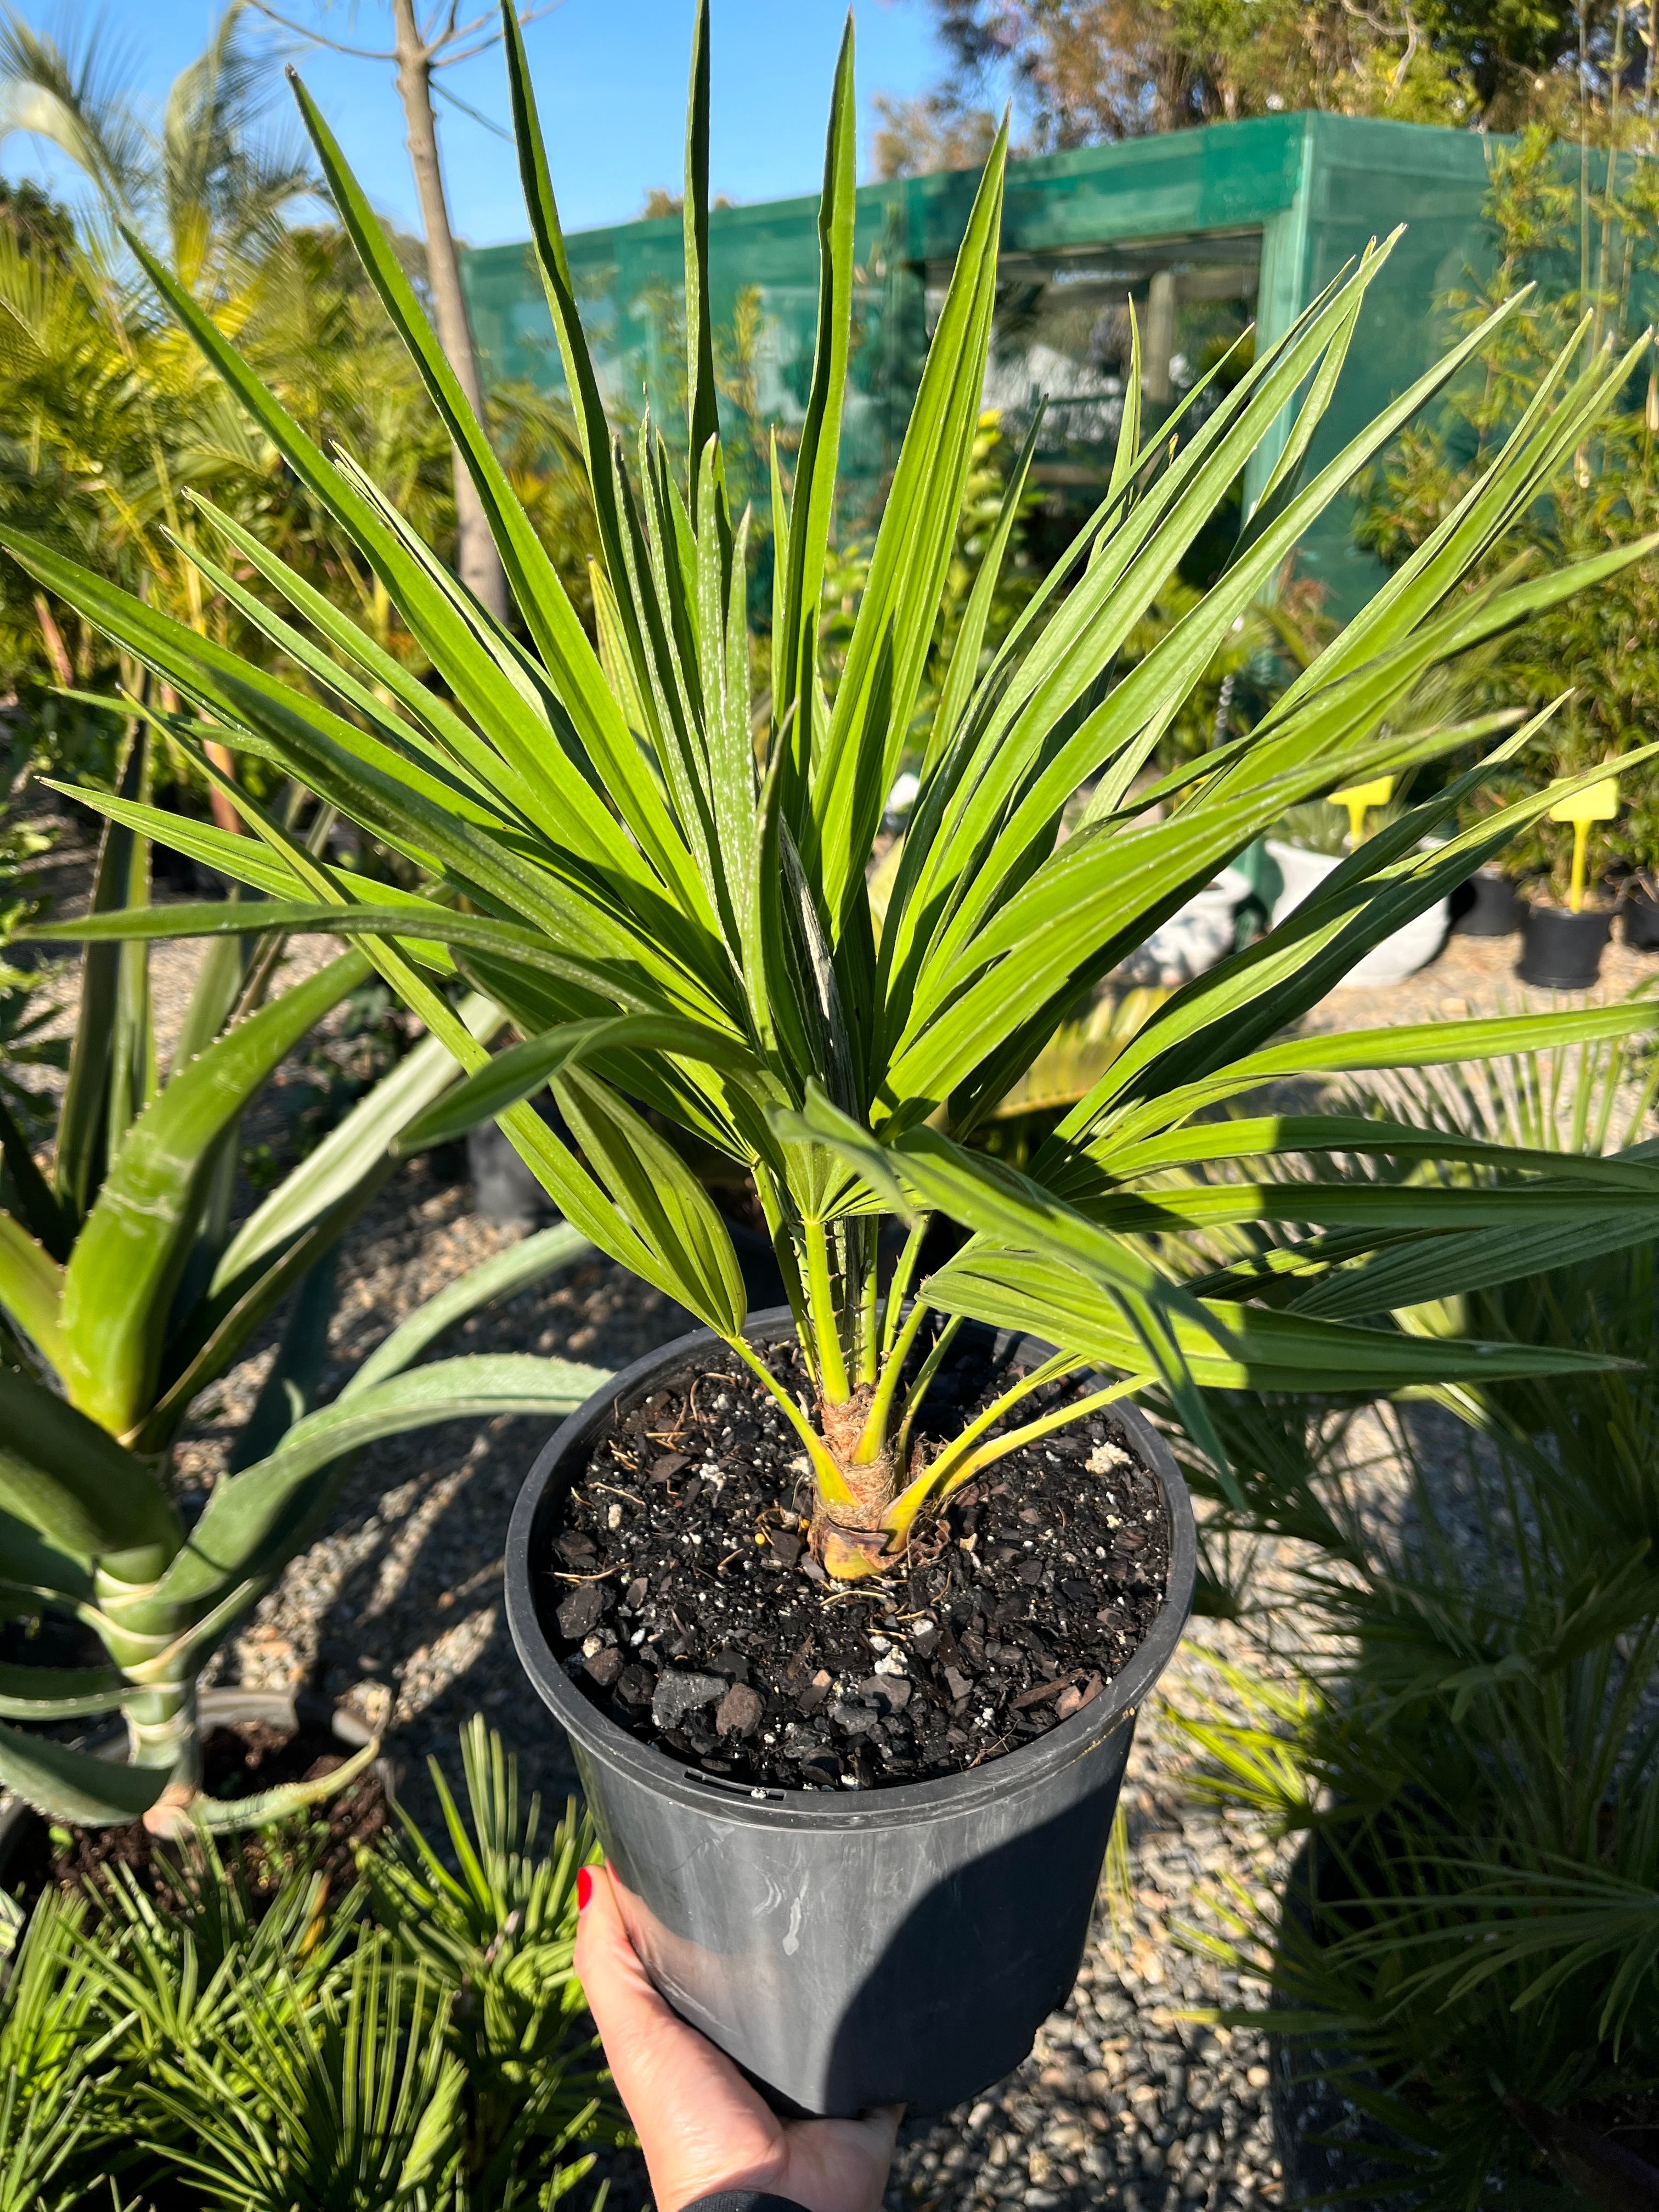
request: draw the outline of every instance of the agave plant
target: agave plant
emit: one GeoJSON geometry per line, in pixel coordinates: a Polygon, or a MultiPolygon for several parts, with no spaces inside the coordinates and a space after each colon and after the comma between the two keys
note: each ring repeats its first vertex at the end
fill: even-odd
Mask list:
{"type": "MultiPolygon", "coordinates": [[[[406,1372],[440,1331],[489,1298],[515,1290],[589,1248],[579,1231],[562,1224],[500,1253],[404,1322],[356,1372],[332,1406],[312,1410],[327,1336],[336,1241],[392,1174],[391,1139],[460,1073],[441,1040],[421,1042],[245,1220],[233,1219],[240,1116],[285,1054],[372,971],[356,950],[271,993],[277,950],[260,902],[228,902],[237,929],[209,949],[164,1080],[159,1076],[143,944],[90,948],[50,1177],[0,1103],[5,1181],[0,1188],[0,1612],[70,1613],[97,1633],[106,1659],[92,1668],[0,1666],[0,1716],[39,1723],[119,1712],[129,1738],[126,1765],[0,1724],[0,1780],[53,1817],[88,1824],[145,1817],[159,1829],[191,1815],[223,1827],[274,1816],[305,1791],[220,1802],[201,1798],[196,1683],[216,1646],[278,1575],[335,1494],[352,1451],[374,1437],[467,1413],[568,1411],[603,1378],[597,1369],[526,1357],[451,1359],[406,1372]],[[169,1456],[186,1417],[289,1294],[294,1301],[277,1358],[206,1506],[188,1526],[169,1481],[169,1456]]],[[[107,829],[94,881],[94,911],[131,910],[146,890],[145,844],[119,823],[107,829]]],[[[476,994],[457,1008],[461,1035],[489,1037],[503,1018],[476,994]]],[[[141,752],[135,747],[122,779],[129,792],[141,784],[141,752]]],[[[373,1753],[368,1746],[327,1785],[331,1788],[373,1753]]]]}
{"type": "MultiPolygon", "coordinates": [[[[396,898],[353,882],[221,778],[253,836],[179,829],[125,799],[97,802],[269,895],[283,927],[344,932],[474,1076],[404,1134],[414,1145],[494,1114],[569,1221],[716,1331],[798,1430],[816,1485],[811,1542],[834,1577],[884,1571],[924,1516],[994,1455],[1147,1378],[1161,1378],[1200,1439],[1206,1387],[1369,1390],[1572,1360],[1572,1352],[1415,1339],[1375,1317],[1371,1260],[1411,1265],[1426,1296],[1478,1246],[1488,1271],[1519,1270],[1540,1223],[1650,1235],[1659,1208],[1652,1167],[1508,1150],[1492,1188],[1348,1192],[1260,1175],[1264,1161],[1343,1144],[1383,1156],[1457,1147],[1443,1133],[1298,1117],[1196,1122],[1200,1112],[1286,1075],[1478,1058],[1551,1036],[1613,1035],[1653,1021],[1649,1007],[1277,1041],[1370,946],[1438,898],[1545,809],[1540,793],[1426,851],[1482,771],[1458,776],[1352,854],[1279,928],[1164,1003],[1019,1174],[999,1169],[969,1142],[1088,989],[1291,805],[1494,739],[1487,768],[1522,751],[1537,725],[1416,726],[1410,701],[1425,672],[1651,552],[1650,539],[1510,587],[1471,595],[1464,579],[1581,446],[1644,356],[1563,352],[1512,434],[1429,542],[1309,665],[1250,732],[1162,776],[1148,763],[1235,620],[1276,577],[1312,519],[1513,311],[1498,313],[1316,471],[1310,455],[1387,244],[1366,250],[1188,430],[1178,414],[1144,431],[1136,368],[1107,497],[987,665],[984,633],[1030,459],[1015,470],[931,713],[915,722],[973,450],[995,295],[1006,130],[986,165],[937,326],[831,696],[817,647],[854,306],[854,103],[850,25],[835,79],[820,212],[821,301],[815,366],[788,494],[774,463],[770,696],[751,695],[745,515],[728,507],[715,390],[708,255],[708,8],[694,43],[685,197],[689,467],[647,422],[631,459],[610,428],[577,306],[521,38],[503,15],[519,155],[534,241],[572,391],[595,504],[597,646],[584,630],[332,135],[295,80],[335,204],[489,513],[523,629],[499,626],[447,575],[362,473],[318,451],[190,295],[151,259],[152,280],[293,470],[381,580],[448,695],[416,683],[230,516],[200,509],[229,551],[203,578],[278,645],[331,705],[246,664],[37,544],[7,536],[15,556],[216,723],[223,743],[270,761],[407,858],[422,881],[396,898]],[[810,1387],[797,1398],[745,1342],[743,1278],[720,1217],[645,1109],[725,1151],[754,1179],[785,1278],[810,1387]],[[1036,1332],[1061,1349],[967,1428],[930,1449],[915,1418],[945,1340],[966,1316],[1036,1332]],[[1259,447],[1273,459],[1225,573],[1119,682],[1124,641],[1259,447]],[[1300,1231],[1291,1255],[1199,1296],[1158,1254],[1190,1225],[1266,1217],[1300,1231]],[[908,753],[921,784],[878,927],[867,878],[884,797],[908,753]],[[441,996],[453,963],[507,1011],[521,1042],[492,1060],[441,996]],[[1017,1418],[1024,1394],[1085,1366],[1118,1378],[1040,1420],[1017,1418]],[[1235,1161],[1225,1191],[1161,1190],[1172,1162],[1235,1161]],[[921,1274],[922,1240],[936,1212],[970,1232],[949,1264],[921,1274]],[[550,1083],[571,1142],[543,1124],[527,1101],[550,1083]],[[906,1225],[896,1267],[882,1262],[884,1218],[906,1225]],[[229,571],[232,560],[286,605],[280,615],[229,571]],[[1062,810],[1086,789],[1081,823],[1062,840],[1062,810]]],[[[225,927],[222,914],[175,910],[92,924],[102,938],[225,927]]]]}

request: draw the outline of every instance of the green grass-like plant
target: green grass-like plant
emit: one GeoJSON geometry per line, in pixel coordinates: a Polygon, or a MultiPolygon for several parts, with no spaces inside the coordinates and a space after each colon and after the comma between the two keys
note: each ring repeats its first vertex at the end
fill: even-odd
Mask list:
{"type": "MultiPolygon", "coordinates": [[[[13,532],[15,557],[189,700],[229,746],[274,763],[409,860],[421,887],[395,898],[352,881],[222,777],[252,836],[179,829],[125,798],[103,804],[270,896],[284,927],[346,933],[473,1077],[401,1139],[432,1142],[494,1114],[570,1222],[714,1329],[777,1398],[811,1464],[814,1550],[836,1578],[893,1568],[918,1523],[993,1459],[1083,1410],[1019,1417],[1030,1393],[1085,1367],[1115,1373],[1084,1406],[1161,1379],[1193,1436],[1212,1440],[1206,1389],[1376,1390],[1576,1361],[1573,1351],[1425,1339],[1378,1325],[1369,1267],[1410,1263],[1428,1297],[1471,1238],[1492,1240],[1518,1271],[1542,1222],[1651,1234],[1659,1192],[1650,1165],[1509,1152],[1490,1187],[1419,1194],[1285,1183],[1265,1164],[1336,1140],[1321,1118],[1198,1123],[1194,1116],[1282,1075],[1475,1058],[1542,1040],[1524,1021],[1448,1023],[1275,1042],[1370,948],[1433,902],[1545,809],[1534,793],[1425,852],[1482,774],[1521,755],[1543,721],[1415,726],[1409,703],[1425,673],[1651,552],[1652,539],[1480,594],[1464,580],[1536,500],[1646,356],[1563,350],[1512,431],[1431,538],[1242,737],[1159,775],[1148,768],[1173,717],[1316,516],[1516,309],[1509,302],[1318,468],[1310,457],[1387,245],[1370,247],[1234,380],[1190,434],[1180,413],[1144,431],[1136,365],[1107,497],[994,653],[985,634],[1027,471],[1015,467],[925,726],[915,723],[971,463],[994,305],[1007,139],[999,135],[969,218],[832,691],[818,647],[854,301],[855,107],[850,24],[835,78],[819,219],[821,311],[813,373],[788,492],[774,463],[770,690],[751,690],[746,532],[725,494],[708,259],[709,56],[706,6],[693,46],[685,197],[688,473],[648,423],[630,456],[608,422],[576,302],[521,37],[503,18],[521,177],[596,506],[596,643],[588,635],[434,337],[395,252],[308,94],[295,88],[335,203],[489,514],[522,628],[504,629],[471,602],[362,471],[318,450],[193,299],[150,258],[150,276],[255,421],[381,580],[445,687],[420,685],[235,520],[203,506],[226,563],[198,556],[204,580],[307,672],[325,705],[13,532]],[[1280,927],[1163,1004],[1018,1174],[972,1150],[971,1140],[1094,983],[1291,806],[1492,741],[1485,762],[1367,841],[1280,927]],[[742,1274],[719,1213],[644,1109],[722,1150],[755,1180],[787,1289],[809,1386],[798,1397],[746,1344],[742,1274]],[[917,1416],[945,1344],[965,1319],[1034,1331],[1061,1349],[929,1455],[917,1416]],[[1117,682],[1125,641],[1259,449],[1270,464],[1224,573],[1117,682]],[[1270,1217],[1303,1233],[1286,1260],[1200,1295],[1160,1255],[1192,1227],[1270,1217]],[[878,927],[867,875],[885,797],[908,750],[922,780],[878,927]],[[522,1042],[491,1060],[443,995],[457,968],[507,1009],[522,1042]],[[1227,1190],[1166,1193],[1158,1177],[1193,1158],[1238,1164],[1227,1190]],[[948,1264],[919,1275],[927,1224],[943,1213],[970,1232],[948,1264]],[[550,1084],[569,1142],[526,1103],[550,1084]],[[896,1218],[907,1233],[890,1273],[880,1231],[896,1218]],[[1062,812],[1087,787],[1080,822],[1061,839],[1062,812]]],[[[222,915],[180,911],[97,921],[106,938],[226,927],[222,915]]],[[[1654,1019],[1638,1006],[1549,1018],[1552,1033],[1610,1036],[1654,1019]]],[[[1435,1133],[1378,1127],[1343,1141],[1414,1155],[1435,1133]]]]}
{"type": "Polygon", "coordinates": [[[246,2212],[544,2212],[592,2172],[596,2146],[624,2141],[624,2126],[573,1970],[576,1870],[594,1854],[593,1835],[572,1804],[538,1855],[537,1799],[520,1804],[514,1761],[476,1716],[461,1733],[465,1787],[459,1804],[432,1762],[459,1876],[409,1818],[357,1850],[357,1879],[328,1877],[306,1816],[260,1832],[257,1881],[240,1853],[198,1830],[170,1846],[160,1895],[124,1867],[107,1868],[94,1898],[48,1895],[34,1905],[15,1972],[0,1995],[0,2207],[69,2212],[112,2185],[117,2204],[179,2202],[246,2212]]]}

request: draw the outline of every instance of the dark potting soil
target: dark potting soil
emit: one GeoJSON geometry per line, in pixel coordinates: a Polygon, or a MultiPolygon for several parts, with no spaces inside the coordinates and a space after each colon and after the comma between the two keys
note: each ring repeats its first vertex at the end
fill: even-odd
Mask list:
{"type": "MultiPolygon", "coordinates": [[[[895,1786],[963,1771],[1041,1735],[1099,1695],[1142,1644],[1164,1602],[1170,1528],[1159,1483],[1137,1460],[1109,1407],[1000,1460],[916,1538],[892,1575],[848,1586],[830,1584],[805,1546],[811,1486],[799,1438],[753,1376],[724,1353],[692,1381],[665,1386],[631,1409],[599,1443],[569,1496],[545,1573],[543,1607],[568,1672],[592,1704],[643,1741],[734,1784],[808,1789],[895,1786]]],[[[918,1425],[933,1448],[993,1401],[1022,1370],[988,1371],[975,1350],[939,1371],[918,1425]]],[[[1022,1401],[1018,1425],[1089,1395],[1088,1380],[1071,1377],[1022,1401]]],[[[798,1351],[790,1344],[763,1355],[792,1393],[803,1388],[798,1351]]]]}
{"type": "MultiPolygon", "coordinates": [[[[143,1889],[170,1910],[187,1903],[198,1855],[191,1843],[159,1841],[138,1821],[111,1826],[52,1828],[33,1866],[15,1869],[9,1886],[15,1889],[21,1878],[25,1904],[49,1885],[106,1893],[110,1869],[129,1868],[143,1889]]],[[[221,1859],[240,1869],[257,1913],[262,1896],[274,1893],[283,1872],[280,1850],[301,1850],[332,1890],[349,1887],[356,1874],[355,1849],[371,1843],[388,1824],[388,1808],[380,1780],[371,1768],[337,1795],[312,1808],[310,1822],[290,1824],[278,1849],[258,1832],[226,1834],[215,1839],[221,1859]]],[[[254,1721],[214,1730],[203,1747],[204,1786],[210,1795],[222,1799],[244,1797],[287,1784],[317,1779],[338,1769],[349,1754],[327,1727],[306,1723],[293,1734],[254,1721]]]]}

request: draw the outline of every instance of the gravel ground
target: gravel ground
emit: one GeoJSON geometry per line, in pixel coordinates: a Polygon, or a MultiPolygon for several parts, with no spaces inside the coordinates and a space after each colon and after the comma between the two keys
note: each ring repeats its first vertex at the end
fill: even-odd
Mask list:
{"type": "Polygon", "coordinates": [[[1304,1030],[1334,1030],[1518,1013],[1558,1005],[1565,1006],[1615,1001],[1659,979],[1659,955],[1633,951],[1616,940],[1605,949],[1597,989],[1593,994],[1555,994],[1522,983],[1513,972],[1522,947],[1519,935],[1485,939],[1454,934],[1434,962],[1400,983],[1381,987],[1341,988],[1332,992],[1304,1022],[1304,1030]]]}
{"type": "MultiPolygon", "coordinates": [[[[1229,1879],[1260,1897],[1274,1890],[1288,1857],[1255,1820],[1196,1810],[1182,1784],[1188,1759],[1158,1698],[1144,1713],[1124,1794],[1131,1852],[1130,1893],[1099,1914],[1077,1989],[1017,2074],[964,2112],[905,2127],[888,2201],[894,2212],[1021,2203],[1038,2212],[1100,2203],[1137,2212],[1277,2205],[1283,2201],[1268,2124],[1264,2039],[1194,2021],[1192,2014],[1257,1995],[1179,1931],[1213,1924],[1229,1879]]],[[[224,1678],[265,1686],[312,1685],[391,1721],[406,1795],[417,1814],[433,1809],[420,1768],[428,1753],[453,1751],[456,1725],[480,1708],[519,1755],[528,1782],[558,1795],[571,1780],[567,1747],[537,1705],[513,1656],[501,1603],[501,1551],[513,1499],[544,1433],[537,1423],[447,1425],[362,1453],[321,1536],[297,1559],[222,1656],[224,1678]]],[[[426,1297],[515,1237],[473,1216],[467,1189],[416,1162],[395,1177],[345,1241],[326,1395],[378,1338],[426,1297]]],[[[617,1368],[683,1330],[686,1316],[596,1255],[467,1323],[434,1351],[536,1350],[617,1368]]],[[[1549,1002],[1513,978],[1518,940],[1453,939],[1438,960],[1402,985],[1332,994],[1309,1025],[1333,1028],[1463,1017],[1549,1002]]],[[[192,1486],[210,1480],[272,1356],[268,1338],[202,1404],[180,1451],[181,1474],[192,1486]]],[[[153,959],[159,1029],[175,1031],[198,953],[161,946],[153,959]]],[[[1659,975],[1659,960],[1613,946],[1605,960],[1601,996],[1618,996],[1659,975]]],[[[1239,1632],[1206,1626],[1191,1638],[1165,1681],[1176,1700],[1197,1677],[1205,1645],[1229,1649],[1239,1632]]],[[[60,913],[70,912],[87,863],[84,839],[55,868],[60,913]]],[[[312,939],[295,957],[310,967],[334,949],[312,939]]],[[[1274,1632],[1292,1640],[1306,1626],[1281,1613],[1274,1632]]],[[[619,2205],[635,2195],[625,2166],[617,2171],[619,2205]]]]}
{"type": "Polygon", "coordinates": [[[1268,2115],[1266,2038],[1194,2020],[1193,2013],[1231,2007],[1262,1993],[1182,1940],[1182,1929],[1220,1925],[1211,1899],[1230,1877],[1259,1896],[1272,1892],[1289,1860],[1254,1823],[1194,1811],[1180,1792],[1181,1753],[1155,1708],[1144,1717],[1125,1791],[1133,1892],[1112,1911],[1102,1902],[1079,1978],[1066,2006],[1043,2026],[1030,2059],[1011,2077],[972,2106],[936,2123],[905,2124],[886,2202],[890,2212],[1021,2203],[1038,2211],[1105,2204],[1133,2212],[1170,2212],[1183,2203],[1217,2212],[1281,2203],[1268,2115]]]}

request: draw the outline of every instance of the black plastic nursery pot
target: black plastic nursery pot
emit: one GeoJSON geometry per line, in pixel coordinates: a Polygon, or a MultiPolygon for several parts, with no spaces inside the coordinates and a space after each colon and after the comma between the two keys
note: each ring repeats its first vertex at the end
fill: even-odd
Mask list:
{"type": "Polygon", "coordinates": [[[1659,951],[1659,901],[1644,889],[1639,889],[1624,901],[1620,909],[1623,942],[1630,948],[1643,951],[1659,951]]]}
{"type": "MultiPolygon", "coordinates": [[[[926,1782],[841,1794],[734,1784],[681,1763],[627,1732],[587,1701],[565,1671],[543,1611],[556,1590],[547,1569],[567,1493],[612,1419],[666,1383],[702,1367],[720,1340],[701,1330],[635,1364],[573,1414],[541,1453],[520,1495],[507,1546],[506,1601],[515,1645],[538,1693],[568,1734],[635,1945],[662,1993],[787,2109],[840,2116],[898,2102],[922,2113],[949,2109],[1006,2075],[1028,2054],[1039,2024],[1066,1998],[1078,1972],[1139,1706],[1176,1650],[1191,1607],[1196,1544],[1190,1501],[1168,1445],[1128,1404],[1114,1405],[1111,1417],[1162,1489],[1169,1521],[1170,1565],[1164,1602],[1139,1648],[1093,1700],[1040,1737],[971,1770],[926,1782]]],[[[988,1348],[996,1366],[1043,1357],[1050,1348],[1004,1332],[988,1348]]],[[[750,1317],[750,1340],[775,1345],[793,1332],[787,1310],[750,1317]]]]}
{"type": "Polygon", "coordinates": [[[1477,938],[1496,938],[1516,933],[1523,927],[1527,908],[1512,883],[1496,871],[1482,869],[1472,875],[1451,895],[1451,933],[1477,938]]]}
{"type": "Polygon", "coordinates": [[[1577,913],[1534,905],[1528,908],[1523,933],[1522,952],[1516,971],[1519,979],[1535,987],[1564,990],[1586,990],[1597,981],[1602,952],[1609,939],[1613,917],[1608,910],[1586,910],[1577,913]]]}

